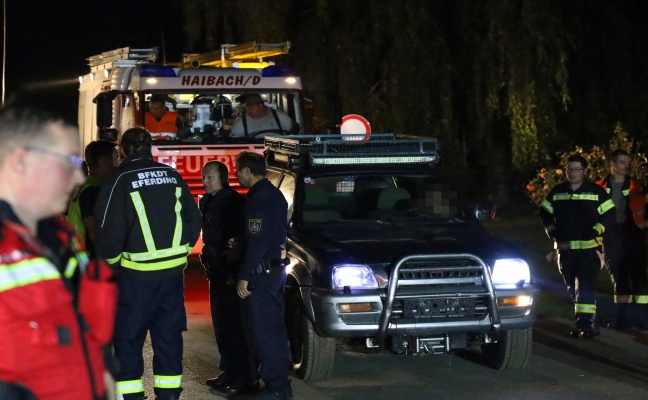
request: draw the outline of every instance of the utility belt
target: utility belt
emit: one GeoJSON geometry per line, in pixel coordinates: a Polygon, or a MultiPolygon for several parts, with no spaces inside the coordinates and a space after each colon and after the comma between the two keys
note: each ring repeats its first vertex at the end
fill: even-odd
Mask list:
{"type": "Polygon", "coordinates": [[[6,382],[0,381],[0,399],[5,400],[37,400],[36,396],[27,388],[19,384],[11,384],[6,382]]]}
{"type": "Polygon", "coordinates": [[[284,268],[288,264],[287,259],[275,259],[271,260],[267,259],[263,259],[257,266],[254,271],[253,271],[255,275],[268,274],[273,270],[279,268],[284,268]]]}

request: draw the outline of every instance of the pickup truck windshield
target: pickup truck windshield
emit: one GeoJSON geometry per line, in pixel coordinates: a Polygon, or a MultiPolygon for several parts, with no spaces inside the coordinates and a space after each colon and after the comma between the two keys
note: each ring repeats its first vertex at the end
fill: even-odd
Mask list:
{"type": "Polygon", "coordinates": [[[457,193],[452,190],[448,183],[437,176],[423,175],[369,174],[357,175],[315,177],[305,178],[302,202],[302,220],[305,225],[332,221],[347,220],[381,220],[388,219],[392,221],[425,218],[449,219],[458,215],[457,193]]]}

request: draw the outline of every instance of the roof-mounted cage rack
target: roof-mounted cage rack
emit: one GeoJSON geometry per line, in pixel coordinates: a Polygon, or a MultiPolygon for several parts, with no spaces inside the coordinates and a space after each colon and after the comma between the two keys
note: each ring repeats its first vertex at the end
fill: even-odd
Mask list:
{"type": "Polygon", "coordinates": [[[438,162],[439,148],[437,139],[431,138],[399,137],[392,133],[379,133],[364,135],[313,135],[265,136],[266,153],[273,154],[275,160],[279,162],[306,164],[313,166],[336,165],[364,165],[387,164],[434,164],[438,162]]]}

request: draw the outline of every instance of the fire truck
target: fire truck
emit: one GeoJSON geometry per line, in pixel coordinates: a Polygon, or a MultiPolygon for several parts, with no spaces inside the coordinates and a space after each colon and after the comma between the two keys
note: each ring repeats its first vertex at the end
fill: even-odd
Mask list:
{"type": "MultiPolygon", "coordinates": [[[[301,130],[305,130],[304,99],[300,78],[289,68],[275,66],[268,58],[288,53],[291,42],[273,43],[251,43],[237,45],[222,45],[221,50],[202,54],[183,54],[182,61],[172,65],[156,63],[159,48],[122,48],[88,57],[89,73],[80,77],[78,124],[83,148],[93,140],[108,140],[119,142],[120,135],[128,128],[145,125],[145,115],[151,95],[165,95],[167,109],[176,112],[183,124],[174,140],[154,141],[153,156],[157,161],[171,166],[180,172],[196,196],[201,190],[201,167],[208,160],[222,161],[233,171],[233,159],[241,150],[263,151],[262,139],[229,137],[227,130],[246,110],[240,102],[248,93],[259,93],[268,107],[281,110],[290,116],[301,130]]],[[[271,133],[288,134],[289,126],[284,131],[271,133]]],[[[235,177],[231,175],[232,184],[236,184],[235,177]]]]}
{"type": "MultiPolygon", "coordinates": [[[[164,95],[167,110],[176,112],[183,126],[178,129],[177,137],[172,140],[154,140],[152,152],[155,160],[175,168],[187,182],[196,198],[202,191],[201,168],[209,160],[219,160],[229,167],[231,185],[241,190],[234,175],[234,158],[243,150],[263,152],[263,140],[247,137],[235,138],[228,135],[228,129],[245,111],[243,100],[246,94],[255,93],[261,95],[267,107],[280,110],[289,115],[295,123],[292,128],[294,133],[307,129],[304,108],[305,101],[300,78],[291,69],[277,66],[269,58],[289,53],[290,42],[272,43],[252,42],[238,45],[222,45],[220,51],[200,54],[184,54],[180,62],[172,64],[157,63],[159,48],[121,48],[88,57],[89,73],[80,77],[78,122],[83,149],[92,140],[109,140],[118,143],[122,133],[129,128],[145,125],[145,116],[152,95],[164,95]]],[[[274,134],[287,134],[290,126],[279,132],[267,132],[274,134]]],[[[201,246],[196,246],[198,252],[201,246]]]]}

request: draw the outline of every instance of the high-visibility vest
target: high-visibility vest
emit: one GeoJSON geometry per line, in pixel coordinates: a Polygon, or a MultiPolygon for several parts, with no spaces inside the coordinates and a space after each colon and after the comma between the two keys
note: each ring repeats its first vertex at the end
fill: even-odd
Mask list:
{"type": "Polygon", "coordinates": [[[65,218],[68,222],[85,242],[86,238],[86,227],[81,214],[79,199],[82,192],[89,187],[100,187],[102,183],[99,179],[91,175],[90,174],[87,178],[85,183],[80,186],[77,190],[75,190],[68,204],[68,209],[65,218]]]}
{"type": "Polygon", "coordinates": [[[153,139],[158,140],[170,138],[175,138],[177,135],[178,128],[176,124],[177,118],[177,113],[172,111],[166,111],[162,118],[158,122],[148,111],[145,115],[145,126],[151,135],[153,139]]]}
{"type": "MultiPolygon", "coordinates": [[[[622,185],[622,189],[624,197],[627,201],[627,208],[635,224],[643,229],[645,220],[644,209],[645,211],[646,198],[643,192],[643,186],[641,181],[627,177],[622,185]]],[[[608,194],[612,191],[609,186],[610,179],[610,175],[604,179],[596,182],[598,184],[604,188],[608,194]]]]}

